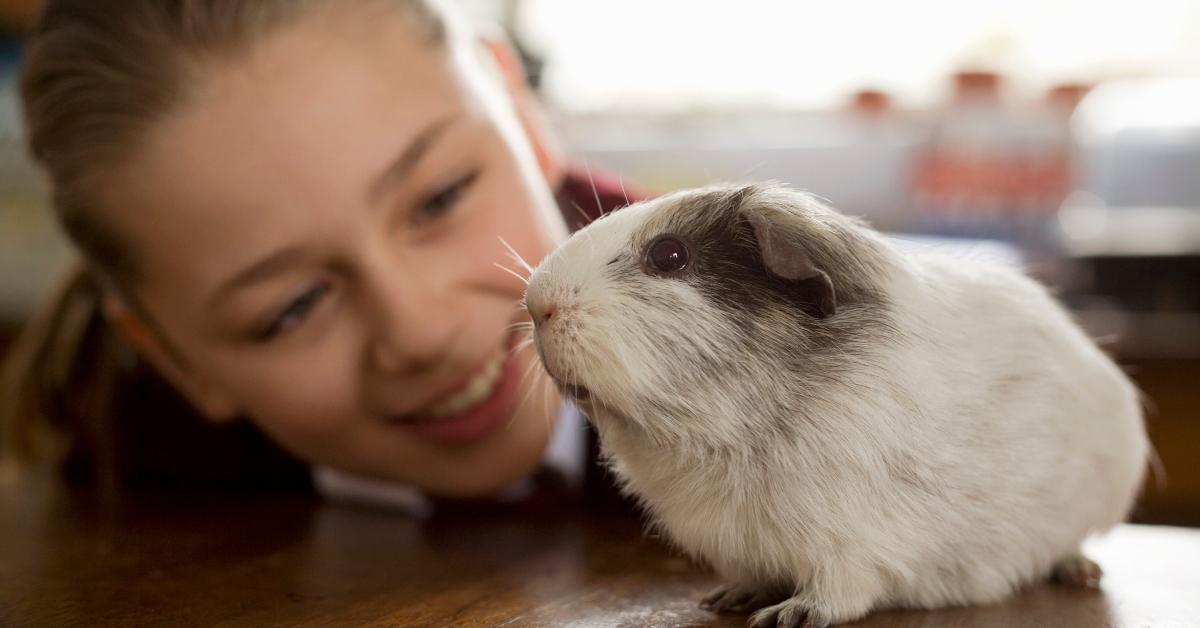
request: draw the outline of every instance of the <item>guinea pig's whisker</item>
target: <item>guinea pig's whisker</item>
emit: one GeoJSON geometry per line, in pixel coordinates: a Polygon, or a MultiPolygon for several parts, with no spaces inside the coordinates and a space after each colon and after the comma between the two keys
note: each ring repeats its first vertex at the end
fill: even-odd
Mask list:
{"type": "MultiPolygon", "coordinates": [[[[577,401],[582,401],[587,395],[581,395],[580,392],[588,390],[580,384],[580,379],[577,371],[572,370],[569,383],[570,388],[573,392],[572,396],[577,398],[577,401]]],[[[571,363],[576,364],[584,363],[583,356],[584,351],[578,347],[574,347],[571,353],[571,363]]]]}
{"type": "Polygon", "coordinates": [[[625,205],[627,206],[631,204],[631,202],[625,188],[624,183],[624,178],[623,173],[618,173],[618,182],[620,189],[625,201],[625,205]]]}
{"type": "Polygon", "coordinates": [[[533,343],[532,330],[528,329],[519,329],[518,331],[522,336],[510,350],[510,355],[515,355],[533,343]]]}
{"type": "Polygon", "coordinates": [[[532,274],[534,270],[532,266],[502,237],[498,236],[498,239],[507,250],[510,257],[513,260],[529,274],[532,274]]]}
{"type": "Polygon", "coordinates": [[[549,424],[549,387],[545,386],[541,386],[542,394],[542,415],[549,424]]]}
{"type": "MultiPolygon", "coordinates": [[[[534,359],[529,363],[523,372],[521,380],[523,384],[528,383],[531,375],[535,375],[534,379],[536,380],[536,374],[535,370],[539,364],[539,360],[534,359]]],[[[526,391],[526,397],[529,393],[529,390],[526,391]]]]}
{"type": "Polygon", "coordinates": [[[530,347],[534,344],[534,340],[531,336],[521,341],[510,351],[510,355],[515,355],[526,349],[530,347]]]}
{"type": "MultiPolygon", "coordinates": [[[[508,425],[511,425],[512,423],[521,412],[533,391],[538,387],[536,376],[533,383],[526,388],[525,392],[514,413],[512,419],[509,420],[508,425]]],[[[529,380],[529,376],[535,367],[540,366],[540,359],[534,359],[523,373],[521,381],[523,385],[529,380]]]]}
{"type": "MultiPolygon", "coordinates": [[[[571,201],[572,206],[583,216],[585,223],[592,222],[592,220],[580,206],[576,202],[571,201]]],[[[589,249],[594,253],[594,245],[592,242],[590,233],[583,231],[584,236],[587,240],[589,244],[589,249]]],[[[559,249],[562,251],[562,255],[566,256],[566,249],[559,249]]],[[[597,217],[597,221],[604,217],[601,215],[597,217]]]]}
{"type": "Polygon", "coordinates": [[[505,328],[510,331],[520,329],[531,331],[534,327],[533,321],[519,321],[510,324],[505,328]]]}
{"type": "Polygon", "coordinates": [[[514,270],[507,267],[495,261],[493,264],[496,268],[498,268],[510,274],[520,280],[523,284],[528,285],[528,281],[527,277],[523,276],[514,270]]]}
{"type": "Polygon", "coordinates": [[[584,159],[584,166],[596,203],[599,214],[599,217],[603,217],[605,213],[603,205],[600,199],[588,161],[584,159]]]}
{"type": "Polygon", "coordinates": [[[768,164],[768,160],[763,160],[752,166],[740,174],[735,180],[741,180],[747,178],[755,172],[768,164]]]}
{"type": "Polygon", "coordinates": [[[522,382],[524,382],[528,379],[530,374],[538,367],[542,364],[540,360],[535,354],[535,359],[531,360],[530,364],[526,368],[522,376],[522,382]]]}
{"type": "MultiPolygon", "coordinates": [[[[548,377],[547,373],[543,370],[537,374],[539,387],[542,389],[544,399],[551,395],[551,386],[547,383],[548,377]]],[[[552,427],[551,422],[551,418],[548,413],[544,413],[544,420],[548,429],[552,427]]]]}
{"type": "Polygon", "coordinates": [[[572,200],[570,203],[575,210],[579,215],[585,225],[593,220],[590,215],[576,202],[572,200]]]}

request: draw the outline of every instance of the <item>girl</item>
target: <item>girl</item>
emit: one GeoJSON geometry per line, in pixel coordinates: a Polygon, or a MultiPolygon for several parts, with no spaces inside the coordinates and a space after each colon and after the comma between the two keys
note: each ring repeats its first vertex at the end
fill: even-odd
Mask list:
{"type": "Polygon", "coordinates": [[[31,152],[51,177],[55,210],[85,263],[49,314],[26,334],[10,369],[5,446],[28,457],[58,449],[72,467],[113,480],[223,478],[243,485],[292,481],[297,468],[253,439],[258,430],[302,462],[412,486],[430,494],[457,497],[494,495],[531,474],[542,461],[559,415],[557,394],[531,373],[537,356],[518,346],[524,284],[497,265],[517,269],[513,254],[535,264],[568,233],[553,190],[580,191],[552,148],[514,54],[502,41],[474,36],[446,11],[423,0],[119,0],[50,0],[30,41],[21,85],[31,152]],[[207,422],[198,424],[169,402],[177,394],[207,422]]]}

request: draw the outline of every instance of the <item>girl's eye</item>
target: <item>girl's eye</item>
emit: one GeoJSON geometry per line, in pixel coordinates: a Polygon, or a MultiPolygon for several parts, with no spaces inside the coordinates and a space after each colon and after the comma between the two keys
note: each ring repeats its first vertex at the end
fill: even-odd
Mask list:
{"type": "Polygon", "coordinates": [[[424,221],[438,218],[452,210],[465,192],[478,176],[478,171],[474,171],[458,179],[425,200],[418,208],[418,221],[424,221]]]}
{"type": "Polygon", "coordinates": [[[286,305],[280,313],[267,325],[255,333],[255,338],[260,341],[269,341],[300,324],[319,301],[329,290],[329,285],[324,283],[309,288],[286,305]]]}

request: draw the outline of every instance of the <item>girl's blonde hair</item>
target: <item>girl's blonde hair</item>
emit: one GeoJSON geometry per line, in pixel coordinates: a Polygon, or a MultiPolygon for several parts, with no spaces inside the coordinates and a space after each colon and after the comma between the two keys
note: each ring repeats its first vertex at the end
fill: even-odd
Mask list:
{"type": "MultiPolygon", "coordinates": [[[[5,365],[0,393],[0,446],[4,454],[24,459],[41,459],[84,448],[95,471],[104,474],[115,468],[114,435],[123,396],[136,394],[137,381],[148,375],[101,314],[105,294],[129,295],[138,278],[139,264],[133,249],[102,219],[97,190],[107,171],[132,158],[153,124],[184,105],[212,67],[242,57],[255,43],[320,8],[363,7],[363,0],[48,0],[28,39],[21,79],[24,118],[31,155],[50,177],[53,209],[64,231],[77,247],[82,260],[50,303],[23,331],[5,365]]],[[[395,8],[414,26],[413,34],[435,46],[444,43],[447,28],[441,12],[426,0],[374,0],[373,4],[395,8]]]]}

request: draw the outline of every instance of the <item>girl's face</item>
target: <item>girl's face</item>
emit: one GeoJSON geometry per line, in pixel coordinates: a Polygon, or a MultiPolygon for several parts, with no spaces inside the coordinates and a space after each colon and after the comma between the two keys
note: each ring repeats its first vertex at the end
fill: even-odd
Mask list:
{"type": "Polygon", "coordinates": [[[531,128],[520,123],[503,80],[485,68],[469,45],[429,45],[416,40],[403,18],[378,19],[307,19],[264,41],[244,59],[217,62],[182,109],[156,125],[134,161],[106,180],[104,204],[144,272],[133,291],[162,341],[137,343],[191,401],[212,417],[244,415],[301,458],[363,474],[403,481],[438,494],[469,495],[497,491],[529,473],[541,458],[559,406],[552,390],[534,384],[532,350],[514,352],[524,283],[496,265],[517,269],[500,238],[533,265],[566,235],[546,178],[530,148],[531,128]]]}

